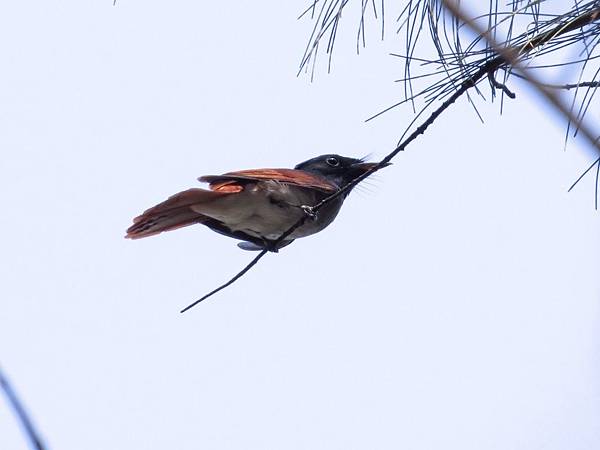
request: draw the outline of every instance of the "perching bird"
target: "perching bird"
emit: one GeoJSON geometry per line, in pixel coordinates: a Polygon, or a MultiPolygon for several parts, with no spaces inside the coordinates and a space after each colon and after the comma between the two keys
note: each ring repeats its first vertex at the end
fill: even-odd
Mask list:
{"type": "Polygon", "coordinates": [[[126,238],[137,239],[198,223],[202,224],[221,234],[244,241],[237,245],[248,250],[259,250],[266,249],[276,251],[296,239],[314,234],[324,229],[335,219],[349,191],[327,203],[312,219],[306,221],[283,241],[275,245],[278,238],[304,216],[311,213],[310,207],[334,193],[357,177],[374,167],[377,163],[367,163],[362,160],[331,154],[319,156],[299,164],[293,169],[260,169],[231,172],[221,175],[200,177],[199,181],[209,183],[209,190],[194,188],[176,194],[165,201],[149,209],[134,219],[134,223],[127,231],[126,238]]]}

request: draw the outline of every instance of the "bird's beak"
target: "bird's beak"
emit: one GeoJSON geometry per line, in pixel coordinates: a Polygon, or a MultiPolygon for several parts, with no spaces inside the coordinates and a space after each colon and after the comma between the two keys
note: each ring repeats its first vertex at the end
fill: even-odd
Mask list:
{"type": "Polygon", "coordinates": [[[379,168],[375,169],[379,164],[380,163],[374,162],[360,162],[352,165],[352,169],[354,170],[360,175],[371,170],[376,171],[374,170],[379,170],[392,164],[393,163],[386,163],[380,166],[379,168]]]}

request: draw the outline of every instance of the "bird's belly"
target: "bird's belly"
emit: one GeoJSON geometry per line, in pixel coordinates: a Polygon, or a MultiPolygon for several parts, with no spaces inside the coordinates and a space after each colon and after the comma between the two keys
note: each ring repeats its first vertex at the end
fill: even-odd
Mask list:
{"type": "MultiPolygon", "coordinates": [[[[261,183],[253,189],[247,189],[240,193],[224,197],[209,205],[205,204],[199,206],[197,212],[208,216],[219,221],[233,232],[239,231],[261,239],[275,240],[306,215],[301,206],[311,206],[320,200],[321,194],[303,189],[293,188],[277,183],[273,184],[261,183]]],[[[288,239],[294,239],[310,235],[319,232],[332,222],[341,206],[341,201],[336,200],[319,211],[316,219],[307,218],[306,222],[291,234],[288,239]]]]}

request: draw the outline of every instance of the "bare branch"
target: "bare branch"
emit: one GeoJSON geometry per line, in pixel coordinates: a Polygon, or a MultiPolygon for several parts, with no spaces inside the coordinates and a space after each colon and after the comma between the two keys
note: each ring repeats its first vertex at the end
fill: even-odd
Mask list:
{"type": "Polygon", "coordinates": [[[514,99],[516,98],[516,95],[511,91],[509,89],[506,85],[497,81],[493,73],[489,73],[491,74],[488,74],[488,78],[493,87],[502,90],[502,92],[506,94],[509,98],[514,99]]]}
{"type": "Polygon", "coordinates": [[[20,423],[24,433],[29,442],[31,447],[35,450],[45,450],[46,448],[28,413],[19,397],[6,376],[0,367],[0,386],[4,392],[9,404],[14,411],[15,415],[20,423]]]}
{"type": "Polygon", "coordinates": [[[183,313],[190,309],[202,301],[207,299],[215,294],[231,285],[240,278],[254,266],[263,257],[268,253],[268,249],[264,249],[246,266],[244,268],[228,281],[189,305],[181,310],[180,313],[183,313]]]}
{"type": "MultiPolygon", "coordinates": [[[[486,55],[477,62],[466,63],[462,59],[463,51],[459,49],[449,57],[439,50],[440,62],[451,82],[446,86],[436,83],[418,94],[412,94],[408,99],[427,94],[432,96],[425,107],[410,124],[405,133],[411,128],[414,122],[434,101],[442,96],[450,96],[432,112],[430,116],[393,150],[368,171],[346,184],[342,188],[310,208],[311,213],[315,214],[328,203],[343,195],[375,172],[387,166],[398,153],[405,150],[408,145],[427,130],[442,113],[472,88],[477,89],[477,84],[487,76],[494,88],[501,89],[503,93],[512,98],[515,96],[504,84],[497,81],[494,75],[498,70],[510,71],[517,70],[521,76],[533,84],[546,98],[549,102],[577,126],[600,154],[600,147],[598,140],[582,122],[580,117],[576,117],[558,96],[535,77],[521,63],[531,52],[551,43],[555,44],[560,37],[568,33],[600,20],[600,6],[582,13],[566,23],[559,20],[555,23],[555,27],[533,36],[529,34],[516,45],[504,46],[497,43],[492,36],[493,30],[482,30],[462,13],[456,4],[447,0],[440,0],[442,5],[450,11],[456,19],[455,27],[460,28],[462,22],[474,30],[478,36],[474,42],[487,41],[486,55]]],[[[309,216],[305,215],[277,239],[271,243],[272,247],[264,250],[243,269],[230,280],[204,296],[181,311],[186,311],[200,302],[231,285],[246,273],[270,250],[275,251],[283,240],[304,224],[309,216]]],[[[327,0],[322,3],[321,15],[328,4],[328,9],[322,22],[329,24],[324,28],[335,27],[327,49],[330,54],[337,25],[342,10],[349,0],[331,2],[327,0]],[[333,13],[335,6],[338,10],[333,13]]],[[[311,38],[313,48],[308,47],[303,58],[303,64],[314,56],[313,51],[325,29],[318,30],[316,25],[312,35],[319,34],[316,39],[311,38]]],[[[429,24],[437,28],[440,11],[428,10],[430,19],[437,18],[429,24]]],[[[463,52],[480,53],[472,50],[474,43],[463,52]]],[[[539,2],[527,3],[526,8],[530,8],[539,2]]],[[[410,51],[408,60],[415,59],[410,51]]],[[[597,178],[600,171],[600,162],[598,162],[597,178]]],[[[437,62],[424,60],[428,64],[437,62]]],[[[409,1],[408,15],[411,10],[409,1]]],[[[411,75],[407,72],[408,80],[411,75]]]]}
{"type": "MultiPolygon", "coordinates": [[[[581,87],[597,88],[600,87],[600,81],[586,81],[582,82],[569,84],[553,84],[540,82],[541,85],[548,88],[566,90],[577,89],[581,87]]],[[[522,76],[515,72],[513,75],[526,81],[530,81],[528,79],[522,76]]]]}

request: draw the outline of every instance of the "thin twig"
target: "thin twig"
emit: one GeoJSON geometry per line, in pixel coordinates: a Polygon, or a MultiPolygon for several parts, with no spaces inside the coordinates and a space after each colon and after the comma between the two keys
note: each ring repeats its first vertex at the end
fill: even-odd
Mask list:
{"type": "Polygon", "coordinates": [[[600,158],[598,161],[598,165],[596,168],[596,191],[595,189],[596,197],[594,203],[594,209],[595,207],[597,212],[598,210],[598,178],[600,178],[600,158]]]}
{"type": "Polygon", "coordinates": [[[38,450],[45,450],[46,448],[28,413],[19,397],[6,376],[0,367],[0,386],[4,392],[8,402],[14,411],[15,415],[20,423],[24,433],[29,441],[31,448],[38,450]]]}
{"type": "Polygon", "coordinates": [[[508,87],[504,84],[497,81],[493,73],[489,73],[488,76],[490,82],[494,88],[499,89],[505,93],[509,98],[513,99],[517,98],[514,92],[510,91],[508,87]]]}
{"type": "Polygon", "coordinates": [[[599,158],[593,162],[580,176],[570,187],[567,192],[570,192],[581,180],[589,171],[593,169],[596,164],[600,164],[600,158],[599,158]]]}
{"type": "Polygon", "coordinates": [[[575,83],[559,85],[547,84],[544,85],[548,87],[555,89],[562,89],[566,90],[575,89],[582,87],[585,87],[596,88],[600,87],[600,81],[587,81],[585,82],[575,83]]]}
{"type": "Polygon", "coordinates": [[[212,291],[202,297],[186,307],[179,312],[183,313],[185,312],[204,300],[210,297],[234,283],[238,279],[251,269],[260,259],[268,253],[268,249],[263,249],[249,264],[232,278],[228,281],[212,291]]]}
{"type": "MultiPolygon", "coordinates": [[[[569,90],[584,87],[596,88],[600,87],[600,81],[583,81],[585,82],[562,84],[539,83],[542,85],[549,88],[554,89],[569,90]]],[[[529,81],[528,79],[514,72],[513,75],[524,80],[529,81]]]]}

